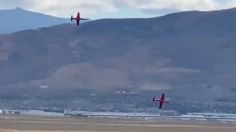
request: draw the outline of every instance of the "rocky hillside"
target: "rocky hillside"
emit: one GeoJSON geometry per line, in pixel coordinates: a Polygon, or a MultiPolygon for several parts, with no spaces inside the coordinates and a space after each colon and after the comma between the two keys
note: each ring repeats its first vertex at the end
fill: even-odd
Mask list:
{"type": "Polygon", "coordinates": [[[180,99],[185,98],[200,101],[217,101],[236,102],[236,83],[235,79],[236,71],[236,43],[236,9],[230,9],[221,11],[201,12],[194,11],[177,13],[155,18],[143,19],[107,19],[88,22],[81,25],[80,28],[72,24],[65,24],[52,27],[18,32],[13,34],[0,36],[0,95],[5,96],[16,96],[42,93],[48,90],[54,93],[62,90],[64,94],[77,89],[87,89],[102,92],[121,90],[140,93],[142,91],[167,91],[174,98],[180,99]]]}

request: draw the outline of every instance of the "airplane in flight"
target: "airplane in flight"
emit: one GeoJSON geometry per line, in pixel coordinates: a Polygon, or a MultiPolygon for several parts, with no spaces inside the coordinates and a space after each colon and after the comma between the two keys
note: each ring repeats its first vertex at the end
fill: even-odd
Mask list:
{"type": "Polygon", "coordinates": [[[161,109],[164,103],[169,103],[165,98],[165,94],[163,92],[162,95],[158,100],[156,97],[153,97],[153,102],[159,102],[159,109],[161,109]]]}
{"type": "Polygon", "coordinates": [[[81,19],[80,14],[78,11],[77,16],[75,19],[72,15],[71,17],[71,21],[76,20],[77,24],[78,27],[80,24],[80,20],[90,20],[86,18],[82,18],[81,19]]]}

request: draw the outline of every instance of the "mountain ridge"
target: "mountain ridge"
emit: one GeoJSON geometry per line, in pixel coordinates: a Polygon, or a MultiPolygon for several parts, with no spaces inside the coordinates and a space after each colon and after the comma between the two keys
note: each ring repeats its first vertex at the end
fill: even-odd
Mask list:
{"type": "Polygon", "coordinates": [[[1,27],[0,32],[2,34],[7,34],[19,31],[30,29],[36,29],[42,27],[47,27],[59,24],[65,23],[69,23],[69,19],[61,18],[56,17],[30,11],[25,10],[19,7],[18,7],[14,9],[2,10],[0,10],[0,17],[3,18],[0,22],[1,25],[5,25],[1,27]]]}

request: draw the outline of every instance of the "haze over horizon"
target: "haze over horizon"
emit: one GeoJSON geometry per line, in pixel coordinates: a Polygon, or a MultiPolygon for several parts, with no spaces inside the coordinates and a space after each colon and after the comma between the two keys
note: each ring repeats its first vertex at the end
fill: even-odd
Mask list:
{"type": "Polygon", "coordinates": [[[127,1],[123,0],[105,0],[101,1],[97,0],[93,1],[79,0],[76,1],[70,0],[65,1],[61,0],[16,0],[12,1],[4,0],[0,0],[1,5],[0,6],[0,10],[13,9],[18,7],[35,12],[39,12],[45,14],[66,18],[71,15],[75,15],[78,10],[80,11],[83,17],[88,17],[93,19],[108,18],[143,18],[160,16],[175,12],[196,10],[201,11],[207,11],[224,9],[236,7],[236,0],[230,0],[226,1],[222,0],[167,0],[131,0],[127,1]]]}

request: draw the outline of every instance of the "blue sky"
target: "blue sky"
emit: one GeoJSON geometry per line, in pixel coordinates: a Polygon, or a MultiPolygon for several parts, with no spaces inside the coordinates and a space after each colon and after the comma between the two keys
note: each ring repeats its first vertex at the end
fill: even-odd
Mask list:
{"type": "Polygon", "coordinates": [[[33,0],[0,0],[0,9],[10,9],[18,7],[22,7],[24,9],[51,15],[62,17],[67,17],[72,14],[76,14],[79,9],[83,17],[88,17],[93,19],[106,18],[126,18],[153,17],[163,15],[170,13],[181,11],[198,10],[203,11],[216,10],[229,8],[236,7],[236,0],[90,0],[33,0]]]}

